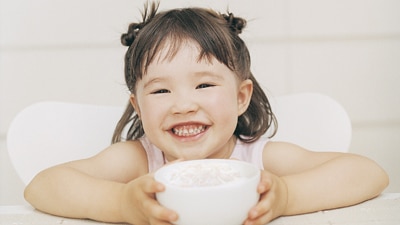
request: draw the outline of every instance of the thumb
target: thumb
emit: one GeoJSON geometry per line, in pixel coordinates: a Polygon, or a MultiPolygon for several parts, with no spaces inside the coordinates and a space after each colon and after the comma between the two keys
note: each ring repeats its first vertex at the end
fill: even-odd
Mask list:
{"type": "Polygon", "coordinates": [[[271,188],[272,184],[272,174],[271,174],[264,170],[261,170],[260,182],[257,189],[259,193],[263,193],[267,191],[271,188]]]}

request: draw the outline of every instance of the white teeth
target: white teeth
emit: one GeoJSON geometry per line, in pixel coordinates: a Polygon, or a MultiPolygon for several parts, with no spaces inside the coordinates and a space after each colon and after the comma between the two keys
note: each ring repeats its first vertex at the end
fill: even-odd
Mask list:
{"type": "Polygon", "coordinates": [[[205,130],[205,126],[201,125],[197,126],[184,126],[172,129],[173,133],[179,136],[189,136],[196,135],[200,133],[205,130]]]}

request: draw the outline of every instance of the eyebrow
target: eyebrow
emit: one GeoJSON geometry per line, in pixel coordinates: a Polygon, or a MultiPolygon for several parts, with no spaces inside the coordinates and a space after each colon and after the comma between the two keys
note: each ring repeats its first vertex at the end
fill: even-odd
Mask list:
{"type": "MultiPolygon", "coordinates": [[[[222,75],[209,70],[205,70],[203,71],[199,71],[192,73],[194,77],[208,77],[219,80],[224,80],[224,76],[222,75]]],[[[151,85],[151,84],[163,82],[164,81],[168,79],[161,76],[154,76],[156,77],[152,78],[144,83],[144,88],[145,88],[151,85]]]]}
{"type": "Polygon", "coordinates": [[[144,84],[144,88],[145,88],[151,85],[151,84],[158,83],[162,82],[162,81],[166,80],[165,78],[158,76],[156,77],[155,77],[147,81],[146,80],[144,84]]]}
{"type": "Polygon", "coordinates": [[[193,74],[197,77],[208,77],[215,78],[219,80],[224,80],[224,76],[218,73],[213,73],[215,72],[211,71],[205,70],[207,71],[202,71],[196,72],[193,74]]]}

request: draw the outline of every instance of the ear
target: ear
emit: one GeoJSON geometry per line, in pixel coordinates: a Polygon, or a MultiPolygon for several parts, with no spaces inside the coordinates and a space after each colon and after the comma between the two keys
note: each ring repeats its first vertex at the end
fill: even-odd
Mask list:
{"type": "Polygon", "coordinates": [[[141,114],[138,102],[136,96],[133,94],[131,94],[130,97],[130,102],[138,116],[139,116],[140,119],[141,115],[141,114]]]}
{"type": "Polygon", "coordinates": [[[247,109],[250,103],[253,91],[253,82],[249,79],[242,81],[239,86],[238,93],[238,116],[242,115],[247,109]]]}

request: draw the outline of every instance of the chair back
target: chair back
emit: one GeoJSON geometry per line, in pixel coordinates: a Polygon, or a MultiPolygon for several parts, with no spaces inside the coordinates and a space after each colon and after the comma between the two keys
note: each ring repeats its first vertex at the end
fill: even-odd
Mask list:
{"type": "Polygon", "coordinates": [[[278,121],[278,129],[276,135],[271,139],[275,141],[284,141],[294,143],[310,150],[317,151],[324,151],[347,152],[350,146],[352,135],[352,131],[351,120],[342,105],[330,97],[317,93],[297,93],[293,94],[272,98],[270,103],[278,121]]]}
{"type": "Polygon", "coordinates": [[[82,104],[59,102],[50,102],[46,101],[33,104],[22,110],[13,120],[7,134],[7,147],[11,161],[22,181],[26,184],[39,172],[44,169],[55,165],[69,161],[86,158],[94,155],[111,144],[111,140],[113,132],[118,121],[123,112],[123,107],[88,105],[82,104]]]}

